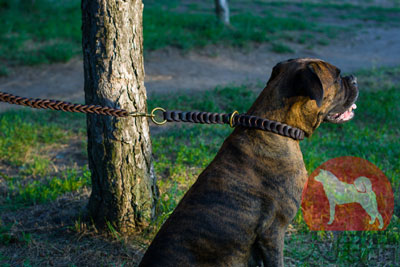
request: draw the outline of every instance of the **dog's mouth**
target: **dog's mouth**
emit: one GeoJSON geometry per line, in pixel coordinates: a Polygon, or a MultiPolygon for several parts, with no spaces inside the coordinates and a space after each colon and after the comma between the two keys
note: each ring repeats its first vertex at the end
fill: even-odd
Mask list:
{"type": "Polygon", "coordinates": [[[358,89],[357,80],[355,76],[351,75],[350,76],[344,77],[343,81],[345,88],[347,88],[346,92],[345,99],[347,99],[344,104],[342,109],[334,109],[326,116],[324,120],[333,123],[341,123],[346,122],[350,120],[354,117],[354,110],[358,107],[355,103],[358,97],[358,89]],[[343,110],[344,107],[344,112],[343,110]]]}
{"type": "Polygon", "coordinates": [[[335,123],[342,123],[351,120],[354,116],[354,111],[357,107],[355,103],[353,103],[350,107],[349,109],[342,113],[336,113],[328,114],[326,118],[327,121],[335,123]]]}

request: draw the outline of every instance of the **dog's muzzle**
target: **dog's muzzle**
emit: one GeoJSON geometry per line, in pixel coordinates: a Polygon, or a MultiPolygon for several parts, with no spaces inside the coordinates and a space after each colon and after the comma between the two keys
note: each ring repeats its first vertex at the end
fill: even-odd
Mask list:
{"type": "Polygon", "coordinates": [[[354,116],[354,110],[358,107],[355,103],[358,97],[358,89],[357,78],[353,75],[343,77],[342,82],[342,86],[345,91],[345,103],[339,108],[335,108],[329,112],[324,120],[332,123],[342,123],[351,120],[354,116]]]}

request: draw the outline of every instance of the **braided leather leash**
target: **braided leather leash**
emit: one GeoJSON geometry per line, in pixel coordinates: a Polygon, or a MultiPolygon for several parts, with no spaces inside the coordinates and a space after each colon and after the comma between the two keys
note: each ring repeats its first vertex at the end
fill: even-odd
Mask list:
{"type": "Polygon", "coordinates": [[[280,135],[292,138],[296,140],[304,140],[304,132],[298,128],[292,127],[286,124],[258,117],[244,114],[238,114],[237,111],[229,114],[214,113],[204,112],[194,112],[172,111],[164,111],[164,120],[170,122],[189,122],[193,123],[214,124],[229,124],[233,127],[237,126],[241,126],[249,128],[253,128],[265,131],[269,131],[280,135]]]}
{"type": "Polygon", "coordinates": [[[55,100],[43,99],[35,99],[17,96],[4,92],[0,92],[0,102],[4,102],[19,105],[40,109],[46,109],[59,110],[67,112],[84,113],[107,115],[117,117],[126,117],[130,116],[137,117],[150,117],[155,124],[161,125],[167,122],[184,122],[208,124],[229,124],[231,127],[240,126],[262,130],[271,132],[297,140],[304,140],[304,132],[300,129],[278,122],[254,116],[244,114],[240,114],[236,111],[229,114],[222,113],[198,112],[168,111],[161,108],[154,108],[150,114],[135,112],[129,112],[123,109],[117,109],[95,105],[84,105],[55,100]],[[155,119],[155,111],[162,111],[164,120],[160,122],[155,119]]]}
{"type": "Polygon", "coordinates": [[[22,97],[13,95],[8,93],[0,92],[0,101],[12,104],[27,106],[34,108],[41,109],[46,109],[59,110],[67,112],[84,113],[91,113],[104,115],[108,115],[118,117],[124,117],[129,116],[129,112],[125,110],[121,109],[116,109],[94,105],[86,105],[74,104],[67,102],[54,100],[44,99],[35,99],[22,97]]]}

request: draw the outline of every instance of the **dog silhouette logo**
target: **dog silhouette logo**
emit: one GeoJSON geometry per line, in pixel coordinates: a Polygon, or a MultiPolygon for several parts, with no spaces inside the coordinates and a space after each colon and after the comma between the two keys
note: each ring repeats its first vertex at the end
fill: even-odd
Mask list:
{"type": "Polygon", "coordinates": [[[335,213],[335,206],[338,205],[350,203],[359,203],[371,218],[369,223],[373,224],[377,218],[379,221],[379,229],[382,229],[384,225],[382,217],[378,210],[376,198],[376,194],[373,192],[370,180],[366,177],[361,176],[356,179],[353,184],[348,184],[339,180],[338,178],[329,171],[321,169],[319,174],[314,179],[322,184],[324,190],[329,202],[330,218],[328,225],[333,224],[335,213]]]}
{"type": "Polygon", "coordinates": [[[336,231],[345,230],[384,230],[389,223],[393,213],[394,203],[393,192],[390,183],[384,174],[374,165],[366,160],[355,157],[341,157],[327,161],[315,170],[310,176],[303,191],[302,202],[302,210],[305,221],[311,230],[332,230],[336,231]]]}

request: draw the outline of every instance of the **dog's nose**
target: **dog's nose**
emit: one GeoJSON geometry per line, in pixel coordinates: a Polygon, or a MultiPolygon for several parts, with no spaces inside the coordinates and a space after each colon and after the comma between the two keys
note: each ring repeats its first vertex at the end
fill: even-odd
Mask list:
{"type": "Polygon", "coordinates": [[[347,76],[349,83],[355,86],[357,85],[357,78],[353,75],[349,75],[351,76],[347,76]]]}

